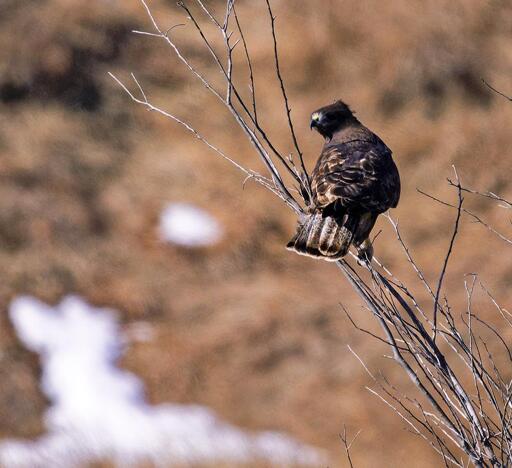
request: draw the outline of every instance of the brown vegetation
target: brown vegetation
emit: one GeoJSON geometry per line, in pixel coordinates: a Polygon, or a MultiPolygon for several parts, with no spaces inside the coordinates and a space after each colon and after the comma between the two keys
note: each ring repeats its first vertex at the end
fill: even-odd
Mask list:
{"type": "MultiPolygon", "coordinates": [[[[1,184],[0,213],[1,304],[3,311],[16,294],[33,294],[52,303],[68,292],[80,293],[93,303],[118,307],[126,324],[147,320],[156,330],[154,341],[132,345],[123,364],[145,379],[150,400],[206,403],[232,422],[246,427],[283,429],[305,441],[328,449],[341,466],[344,449],[339,437],[345,423],[352,434],[362,429],[351,455],[362,466],[391,466],[415,459],[415,466],[439,466],[430,448],[403,430],[403,423],[363,389],[370,381],[345,345],[350,344],[374,368],[383,368],[398,381],[406,381],[396,366],[381,358],[383,348],[354,330],[339,307],[341,301],[356,317],[361,304],[331,265],[290,255],[282,248],[294,227],[294,217],[262,190],[250,182],[242,192],[240,175],[171,123],[132,105],[105,74],[135,71],[154,101],[188,119],[242,161],[255,167],[245,139],[157,40],[130,35],[131,28],[147,29],[144,13],[136,0],[119,3],[48,0],[44,2],[6,2],[0,8],[0,122],[1,184]],[[224,223],[228,235],[220,246],[193,252],[160,244],[155,228],[160,209],[169,200],[191,201],[207,208],[224,223]]],[[[512,106],[480,83],[481,76],[506,92],[512,70],[508,33],[512,24],[512,9],[508,2],[392,2],[322,2],[275,2],[283,68],[299,136],[310,167],[322,143],[307,129],[309,111],[340,96],[353,106],[362,121],[381,135],[393,150],[403,178],[402,202],[392,216],[399,218],[401,230],[429,279],[437,279],[449,238],[454,212],[419,195],[416,187],[453,199],[445,180],[453,163],[469,185],[510,195],[508,148],[512,146],[512,106]]],[[[37,390],[37,361],[19,346],[3,313],[0,331],[0,435],[25,436],[41,432],[40,416],[45,403],[37,390]]],[[[464,230],[456,246],[457,261],[451,263],[445,283],[454,305],[464,304],[463,274],[476,271],[505,307],[512,271],[498,239],[464,218],[464,230]]],[[[260,76],[261,119],[284,148],[286,124],[277,88],[269,87],[270,43],[266,41],[269,23],[259,2],[240,2],[239,11],[260,76]]],[[[404,280],[414,273],[402,258],[389,226],[382,220],[375,253],[404,280]]],[[[502,210],[475,200],[471,207],[495,225],[508,226],[502,210]]],[[[196,62],[205,69],[213,65],[195,43],[188,43],[186,28],[174,32],[196,62]]],[[[183,21],[178,10],[154,1],[155,12],[168,26],[183,21]]]]}

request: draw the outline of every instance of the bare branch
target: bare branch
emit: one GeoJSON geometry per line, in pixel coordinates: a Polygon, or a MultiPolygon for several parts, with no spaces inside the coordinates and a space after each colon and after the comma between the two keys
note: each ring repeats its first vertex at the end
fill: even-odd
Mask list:
{"type": "Polygon", "coordinates": [[[347,458],[350,468],[354,468],[350,452],[350,449],[352,445],[355,441],[361,432],[361,430],[359,430],[353,438],[352,441],[348,442],[348,437],[346,427],[344,424],[344,429],[343,434],[340,434],[340,438],[342,441],[344,445],[347,458]]]}
{"type": "Polygon", "coordinates": [[[142,95],[143,99],[138,98],[127,88],[125,84],[118,79],[115,75],[108,71],[108,74],[127,94],[134,102],[145,106],[148,110],[157,112],[178,123],[191,133],[208,147],[242,172],[259,183],[286,202],[282,197],[278,190],[272,187],[270,180],[262,176],[256,172],[245,168],[239,164],[232,158],[228,156],[221,150],[211,143],[189,124],[176,116],[157,107],[149,102],[140,84],[132,73],[131,75],[142,95]]]}
{"type": "MultiPolygon", "coordinates": [[[[512,240],[499,232],[488,223],[484,221],[476,215],[470,211],[464,208],[461,209],[461,210],[487,229],[501,239],[510,244],[512,244],[512,240]]],[[[453,205],[423,191],[419,189],[416,190],[423,195],[443,205],[448,207],[457,209],[457,206],[453,205]]]]}
{"type": "MultiPolygon", "coordinates": [[[[463,186],[454,167],[455,181],[449,180],[450,185],[457,188],[458,204],[451,204],[419,191],[439,203],[457,210],[450,241],[434,291],[406,243],[396,222],[388,217],[406,259],[416,274],[415,284],[427,291],[428,308],[433,307],[433,316],[425,312],[424,299],[419,300],[411,286],[405,284],[375,258],[361,269],[352,266],[345,258],[337,262],[338,267],[382,330],[382,336],[357,325],[347,310],[343,308],[353,326],[391,350],[392,357],[415,387],[417,396],[404,395],[383,375],[374,375],[359,356],[349,347],[350,352],[357,358],[378,389],[368,389],[405,421],[410,431],[427,441],[441,457],[445,466],[465,466],[464,457],[475,466],[498,468],[509,466],[512,459],[512,381],[506,380],[508,369],[500,368],[493,354],[496,348],[504,354],[508,363],[512,362],[512,350],[498,326],[479,317],[473,305],[473,295],[483,290],[506,325],[512,327],[512,314],[501,306],[474,274],[464,282],[466,295],[466,310],[460,311],[452,307],[443,291],[444,280],[461,224],[462,214],[466,214],[508,243],[512,241],[463,206],[463,193],[484,197],[508,209],[512,208],[511,202],[492,192],[481,192],[463,186]],[[477,280],[482,288],[475,288],[477,280]],[[438,345],[438,336],[444,346],[438,345]],[[492,343],[485,339],[492,336],[492,343]]],[[[210,149],[240,170],[245,176],[242,186],[251,178],[273,193],[300,216],[311,199],[310,183],[291,117],[291,110],[281,70],[274,16],[270,0],[264,0],[270,20],[275,72],[283,99],[291,140],[300,160],[300,166],[294,164],[293,155],[282,156],[265,132],[259,119],[256,95],[256,75],[249,50],[248,42],[233,0],[226,0],[223,18],[216,18],[204,0],[195,0],[199,13],[197,18],[184,2],[179,2],[191,22],[204,50],[212,57],[215,71],[222,74],[222,85],[214,88],[207,72],[198,72],[169,35],[176,25],[164,31],[158,25],[145,0],[140,0],[156,32],[134,31],[140,35],[163,39],[192,76],[199,81],[230,114],[242,130],[268,172],[265,176],[245,167],[214,145],[189,123],[153,104],[139,81],[132,75],[136,92],[132,91],[114,75],[109,74],[133,101],[178,123],[210,149]],[[241,41],[248,74],[250,98],[243,98],[235,81],[235,47],[241,41]],[[205,33],[203,20],[213,23],[216,36],[205,33]],[[286,187],[281,171],[286,171],[293,179],[293,187],[286,187]],[[214,49],[212,37],[217,37],[223,42],[222,52],[214,49]],[[296,187],[299,197],[293,197],[296,187]],[[230,31],[230,20],[235,31],[230,31]]],[[[354,466],[350,450],[355,439],[349,441],[345,427],[341,436],[349,465],[354,466]]]]}
{"type": "MultiPolygon", "coordinates": [[[[147,14],[157,33],[157,37],[162,38],[172,49],[180,61],[185,65],[192,75],[196,77],[222,104],[228,108],[235,120],[240,126],[259,155],[264,164],[271,175],[276,192],[280,192],[279,197],[291,208],[298,214],[302,213],[302,208],[297,201],[293,197],[284,183],[279,172],[257,137],[231,103],[225,100],[203,75],[197,71],[183,54],[168,34],[163,32],[158,25],[154,17],[145,0],[140,0],[145,9],[147,14]]],[[[228,77],[227,73],[212,47],[188,8],[185,6],[184,2],[178,2],[178,5],[188,12],[190,17],[204,42],[217,64],[222,69],[225,76],[228,77]]],[[[231,80],[228,78],[228,87],[232,86],[231,80]]],[[[150,103],[138,102],[146,105],[150,103]]]]}
{"type": "Polygon", "coordinates": [[[463,202],[462,192],[458,175],[454,165],[453,168],[457,182],[458,195],[458,199],[457,214],[452,235],[447,253],[444,260],[443,265],[438,282],[435,297],[434,303],[433,318],[433,340],[436,341],[437,329],[437,317],[439,296],[447,266],[453,249],[454,244],[458,231],[459,224],[463,202]]]}
{"type": "Polygon", "coordinates": [[[511,101],[512,101],[512,97],[508,96],[500,91],[496,89],[488,83],[483,79],[482,80],[482,81],[484,84],[486,86],[491,90],[496,93],[508,100],[511,101]]]}
{"type": "MultiPolygon", "coordinates": [[[[497,201],[504,203],[504,208],[512,208],[512,203],[506,199],[492,192],[482,192],[464,187],[459,188],[464,192],[465,192],[481,196],[492,200],[497,201]]],[[[457,184],[452,181],[452,180],[448,178],[449,184],[457,188],[457,184]]]]}
{"type": "Polygon", "coordinates": [[[296,151],[297,151],[300,161],[302,170],[304,175],[304,184],[307,190],[307,195],[311,200],[310,180],[304,162],[303,155],[298,143],[291,117],[291,110],[280,68],[278,49],[275,26],[275,22],[276,18],[272,11],[270,0],[266,0],[266,2],[270,19],[274,49],[274,54],[276,74],[279,81],[284,104],[290,131],[296,151]]]}
{"type": "MultiPolygon", "coordinates": [[[[230,97],[234,94],[242,109],[249,118],[262,138],[289,173],[299,184],[303,190],[303,181],[288,164],[285,159],[275,147],[267,136],[265,132],[256,119],[249,110],[233,81],[233,67],[232,54],[234,47],[230,45],[230,41],[231,33],[227,32],[228,21],[232,11],[234,11],[234,2],[228,1],[226,9],[226,15],[224,23],[222,26],[214,19],[212,15],[207,15],[218,27],[224,41],[226,52],[227,67],[224,67],[220,58],[207,38],[195,17],[183,1],[177,4],[186,12],[221,72],[226,80],[227,89],[226,93],[226,97],[223,103],[229,110],[237,122],[242,128],[258,151],[269,169],[273,173],[273,177],[278,180],[281,190],[287,191],[276,168],[254,133],[249,127],[243,117],[235,108],[230,97]]],[[[205,7],[201,2],[202,8],[205,7]]]]}
{"type": "Polygon", "coordinates": [[[252,105],[254,120],[255,124],[258,125],[258,118],[256,100],[256,90],[252,62],[243,30],[240,23],[235,7],[233,7],[233,12],[238,31],[240,35],[243,45],[249,72],[250,85],[249,86],[251,93],[252,105]]]}

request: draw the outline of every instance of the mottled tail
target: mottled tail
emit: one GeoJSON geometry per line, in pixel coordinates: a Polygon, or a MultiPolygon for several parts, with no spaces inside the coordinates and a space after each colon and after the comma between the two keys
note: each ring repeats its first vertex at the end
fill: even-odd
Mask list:
{"type": "Polygon", "coordinates": [[[296,233],[287,245],[287,249],[294,251],[299,254],[331,261],[334,261],[346,255],[354,238],[354,234],[358,225],[359,217],[354,215],[346,214],[340,219],[329,216],[323,216],[321,212],[306,215],[304,219],[299,225],[296,233]]]}

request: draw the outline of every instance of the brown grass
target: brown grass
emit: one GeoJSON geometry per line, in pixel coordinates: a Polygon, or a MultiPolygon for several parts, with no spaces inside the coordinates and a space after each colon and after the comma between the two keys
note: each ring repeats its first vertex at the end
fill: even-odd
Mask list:
{"type": "MultiPolygon", "coordinates": [[[[154,101],[189,119],[231,153],[254,168],[260,168],[243,137],[159,42],[129,34],[131,27],[150,28],[136,0],[121,2],[48,0],[43,2],[8,2],[0,8],[0,218],[0,302],[3,311],[16,294],[33,294],[52,303],[68,292],[80,293],[93,303],[118,307],[125,322],[147,320],[158,331],[153,341],[132,346],[122,364],[145,379],[150,401],[198,402],[209,405],[230,421],[251,429],[270,428],[284,430],[305,441],[329,449],[336,466],[342,466],[343,448],[338,436],[345,422],[352,433],[362,429],[352,455],[359,466],[394,466],[415,460],[415,466],[439,466],[430,449],[403,430],[400,421],[362,389],[370,382],[345,347],[350,343],[374,368],[379,367],[407,387],[399,369],[381,358],[382,348],[352,329],[338,306],[340,301],[358,317],[359,302],[331,265],[293,256],[282,248],[294,228],[294,218],[262,190],[250,183],[242,192],[239,175],[170,122],[133,106],[106,76],[108,70],[124,75],[135,70],[154,101]],[[217,216],[227,229],[226,239],[216,248],[188,251],[160,244],[155,234],[159,210],[169,200],[196,202],[217,216]]],[[[430,280],[437,278],[455,212],[431,203],[415,191],[417,187],[453,198],[445,182],[453,163],[468,185],[511,195],[509,150],[512,146],[512,106],[479,83],[482,76],[504,91],[511,91],[512,61],[509,32],[512,22],[510,1],[321,1],[274,2],[283,64],[299,138],[311,167],[322,143],[307,127],[310,110],[341,97],[392,147],[403,178],[402,202],[392,216],[400,219],[401,229],[430,280]]],[[[0,435],[32,436],[42,430],[40,419],[45,402],[37,390],[38,366],[15,339],[3,313],[0,331],[0,435]]],[[[512,278],[512,269],[499,241],[466,220],[445,282],[455,304],[463,304],[462,274],[478,270],[486,283],[505,302],[512,278]]],[[[282,106],[272,77],[267,18],[260,2],[240,1],[239,11],[254,55],[262,118],[282,148],[287,148],[282,106]]],[[[409,266],[402,261],[390,230],[383,221],[375,253],[404,279],[413,277],[409,266]]],[[[153,2],[163,25],[179,22],[178,11],[164,2],[153,2]]],[[[507,227],[502,210],[475,203],[474,207],[491,222],[507,227]]],[[[212,69],[207,57],[194,41],[185,47],[204,70],[212,69]]],[[[184,44],[188,38],[186,29],[176,32],[184,44]]]]}

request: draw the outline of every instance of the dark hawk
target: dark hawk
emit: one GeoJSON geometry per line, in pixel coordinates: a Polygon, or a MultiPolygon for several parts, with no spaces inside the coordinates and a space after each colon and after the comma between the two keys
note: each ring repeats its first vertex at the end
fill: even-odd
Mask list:
{"type": "Polygon", "coordinates": [[[347,105],[340,101],[314,111],[311,117],[311,128],[315,128],[326,140],[311,177],[312,201],[306,213],[299,222],[297,232],[286,247],[300,254],[335,261],[346,255],[351,244],[356,247],[360,258],[367,261],[372,259],[373,249],[369,236],[379,214],[397,206],[400,195],[400,180],[397,168],[392,158],[392,152],[381,139],[362,124],[347,105]]]}

